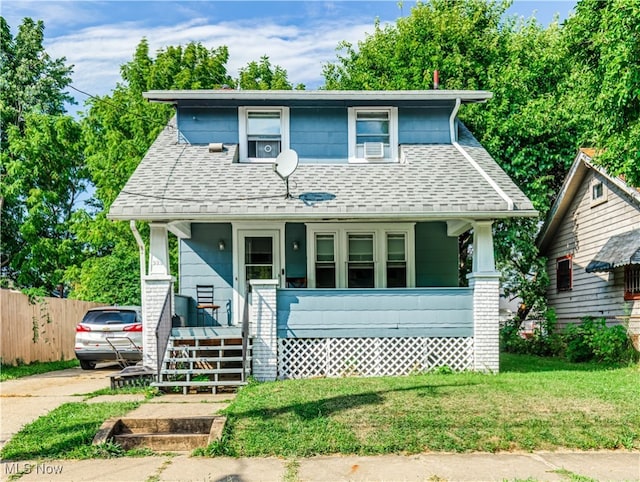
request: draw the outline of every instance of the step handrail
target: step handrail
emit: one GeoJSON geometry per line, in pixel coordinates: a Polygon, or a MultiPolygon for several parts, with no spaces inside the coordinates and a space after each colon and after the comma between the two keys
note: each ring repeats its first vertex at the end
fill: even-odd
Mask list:
{"type": "Polygon", "coordinates": [[[241,331],[242,339],[242,381],[245,382],[246,380],[246,370],[247,352],[249,333],[249,296],[251,292],[251,285],[247,283],[245,292],[242,325],[242,333],[241,331]]]}

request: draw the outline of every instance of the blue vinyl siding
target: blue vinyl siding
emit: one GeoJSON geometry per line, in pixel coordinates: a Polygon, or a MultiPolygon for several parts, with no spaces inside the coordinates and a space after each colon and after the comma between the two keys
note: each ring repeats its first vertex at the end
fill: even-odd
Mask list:
{"type": "Polygon", "coordinates": [[[441,144],[450,143],[449,120],[451,109],[443,108],[400,108],[398,112],[399,134],[399,144],[441,144]]]}
{"type": "Polygon", "coordinates": [[[222,325],[228,324],[230,320],[233,292],[232,224],[224,223],[192,223],[191,228],[192,238],[180,240],[179,246],[180,266],[180,275],[179,280],[180,294],[191,297],[189,312],[189,323],[194,325],[196,318],[195,308],[196,290],[196,284],[214,285],[214,296],[217,304],[221,306],[218,314],[222,325]],[[219,251],[218,244],[220,240],[224,241],[226,247],[224,251],[219,251]]]}
{"type": "MultiPolygon", "coordinates": [[[[307,159],[311,162],[321,160],[346,162],[348,157],[348,116],[346,107],[294,107],[290,108],[290,147],[298,152],[301,162],[307,159]]],[[[215,108],[193,107],[181,107],[178,111],[178,125],[182,142],[194,144],[206,144],[214,142],[233,144],[239,143],[238,120],[238,108],[229,106],[215,108]]],[[[449,116],[452,110],[447,107],[424,108],[400,107],[398,111],[398,139],[400,144],[419,144],[450,143],[449,126],[449,116]]]]}
{"type": "Polygon", "coordinates": [[[434,337],[473,337],[473,303],[472,290],[468,288],[428,288],[424,289],[396,289],[392,290],[370,289],[343,289],[333,290],[311,289],[282,289],[277,291],[277,335],[281,338],[348,337],[402,337],[411,336],[434,337]]]}
{"type": "Polygon", "coordinates": [[[304,163],[304,158],[319,159],[343,159],[346,163],[348,156],[348,124],[346,108],[291,108],[290,113],[290,147],[298,153],[300,160],[304,163]]]}
{"type": "Polygon", "coordinates": [[[306,251],[306,226],[302,223],[286,223],[285,228],[285,257],[286,261],[285,270],[285,274],[286,278],[307,278],[306,251]],[[299,245],[299,249],[296,251],[293,250],[293,244],[295,240],[299,245]]]}
{"type": "Polygon", "coordinates": [[[178,124],[183,140],[191,144],[203,144],[214,143],[237,144],[239,141],[238,124],[238,112],[237,108],[218,108],[214,109],[196,108],[183,108],[178,111],[178,124]]]}
{"type": "Polygon", "coordinates": [[[445,222],[420,222],[415,225],[416,287],[455,287],[459,286],[458,273],[458,237],[447,237],[447,226],[445,222]]]}

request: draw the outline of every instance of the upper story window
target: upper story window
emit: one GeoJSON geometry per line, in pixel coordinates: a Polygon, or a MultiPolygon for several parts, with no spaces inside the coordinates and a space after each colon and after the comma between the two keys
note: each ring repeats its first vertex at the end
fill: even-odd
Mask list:
{"type": "Polygon", "coordinates": [[[591,205],[592,207],[602,203],[607,200],[607,195],[606,188],[602,180],[597,178],[594,178],[591,183],[591,205]]]}
{"type": "Polygon", "coordinates": [[[556,271],[557,283],[557,291],[567,291],[572,289],[572,259],[570,255],[568,255],[557,259],[557,267],[556,271]]]}
{"type": "Polygon", "coordinates": [[[369,108],[353,107],[348,109],[349,127],[349,161],[354,162],[397,161],[398,157],[397,124],[397,108],[388,107],[384,108],[369,108]]]}
{"type": "Polygon", "coordinates": [[[289,108],[281,107],[258,108],[246,107],[239,107],[239,127],[240,161],[273,162],[281,151],[288,149],[289,145],[289,108]]]}

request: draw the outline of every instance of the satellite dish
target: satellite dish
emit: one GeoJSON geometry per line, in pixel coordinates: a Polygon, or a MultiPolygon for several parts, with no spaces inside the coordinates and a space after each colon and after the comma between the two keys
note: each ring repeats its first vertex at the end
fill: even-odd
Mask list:
{"type": "Polygon", "coordinates": [[[289,176],[291,176],[298,166],[298,157],[297,152],[291,149],[283,151],[277,156],[275,163],[274,169],[279,176],[284,180],[287,180],[289,176]]]}

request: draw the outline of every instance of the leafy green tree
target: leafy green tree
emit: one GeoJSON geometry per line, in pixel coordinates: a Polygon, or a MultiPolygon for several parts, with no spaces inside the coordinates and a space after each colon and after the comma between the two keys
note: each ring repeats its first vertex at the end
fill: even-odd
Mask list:
{"type": "MultiPolygon", "coordinates": [[[[190,43],[186,46],[168,47],[158,52],[155,58],[150,57],[147,39],[143,39],[138,45],[131,61],[121,67],[123,81],[117,85],[110,95],[90,98],[87,103],[90,109],[83,121],[83,137],[86,143],[86,161],[95,189],[93,204],[94,212],[86,212],[78,216],[74,231],[86,244],[86,255],[90,258],[78,269],[69,270],[66,277],[73,285],[72,296],[85,299],[136,304],[140,302],[138,250],[127,222],[110,222],[106,217],[109,208],[159,133],[165,126],[173,112],[170,106],[148,103],[141,94],[149,90],[188,89],[213,89],[234,85],[233,79],[225,73],[229,50],[224,47],[208,49],[199,43],[190,43]],[[103,273],[120,273],[118,281],[106,282],[102,279],[103,273]]],[[[146,234],[146,226],[140,226],[141,233],[146,234]]]]}
{"type": "Polygon", "coordinates": [[[41,289],[43,293],[51,292],[61,281],[65,269],[80,261],[80,246],[69,230],[76,203],[84,190],[87,176],[84,168],[83,147],[78,123],[65,114],[64,104],[73,100],[63,89],[70,84],[71,67],[65,66],[65,58],[52,60],[43,48],[44,24],[25,18],[15,38],[10,34],[10,28],[5,19],[0,17],[1,58],[0,75],[0,112],[2,127],[0,134],[0,204],[2,208],[1,225],[1,260],[3,283],[12,282],[19,287],[41,289]]]}
{"type": "MultiPolygon", "coordinates": [[[[433,71],[439,71],[440,88],[489,90],[495,95],[487,104],[467,105],[461,110],[460,117],[503,168],[532,200],[541,213],[547,212],[553,194],[558,190],[578,145],[582,127],[566,104],[560,102],[559,86],[569,76],[571,63],[563,44],[560,28],[556,23],[545,29],[533,19],[525,21],[505,16],[510,2],[487,2],[483,0],[432,0],[427,3],[418,3],[407,17],[400,18],[395,25],[375,26],[375,30],[355,47],[343,42],[337,60],[323,67],[327,89],[429,89],[433,87],[433,71]]],[[[514,290],[524,298],[527,309],[541,307],[546,283],[534,244],[537,219],[496,223],[496,243],[499,247],[497,261],[506,277],[504,286],[508,292],[514,290]]],[[[469,236],[463,236],[460,243],[461,261],[467,260],[469,236]]]]}
{"type": "Polygon", "coordinates": [[[577,4],[575,14],[564,25],[564,37],[573,65],[572,75],[568,82],[565,97],[573,107],[575,116],[587,119],[589,127],[586,141],[599,150],[596,160],[614,175],[623,175],[633,186],[640,186],[640,0],[582,0],[577,4]]]}
{"type": "MultiPolygon", "coordinates": [[[[286,70],[278,65],[272,66],[268,56],[262,56],[259,62],[253,61],[249,62],[244,68],[240,69],[239,79],[238,83],[241,89],[246,90],[292,90],[294,85],[289,82],[286,70]]],[[[302,90],[305,88],[303,84],[297,84],[296,90],[302,90]]]]}

